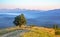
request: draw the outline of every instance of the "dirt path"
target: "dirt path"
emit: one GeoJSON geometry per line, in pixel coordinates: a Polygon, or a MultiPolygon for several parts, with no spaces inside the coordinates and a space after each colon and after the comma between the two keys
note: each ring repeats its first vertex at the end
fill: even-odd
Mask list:
{"type": "Polygon", "coordinates": [[[16,30],[16,31],[8,33],[0,37],[20,37],[20,33],[21,34],[25,32],[27,31],[25,30],[16,30]]]}

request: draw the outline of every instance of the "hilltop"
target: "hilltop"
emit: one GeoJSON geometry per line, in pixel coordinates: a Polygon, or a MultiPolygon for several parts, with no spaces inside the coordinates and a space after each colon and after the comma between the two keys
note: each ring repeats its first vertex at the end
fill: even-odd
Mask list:
{"type": "Polygon", "coordinates": [[[9,37],[12,36],[13,37],[13,36],[17,36],[18,33],[23,32],[23,33],[20,34],[19,36],[23,36],[23,37],[30,37],[33,36],[34,37],[42,36],[42,37],[49,37],[50,36],[50,37],[54,37],[55,36],[55,30],[51,28],[45,28],[45,27],[37,27],[36,25],[35,27],[30,27],[30,26],[22,26],[22,27],[18,27],[18,26],[16,27],[7,28],[7,29],[5,29],[5,32],[3,32],[0,30],[0,33],[4,33],[2,36],[5,36],[6,37],[6,36],[9,36],[9,37]],[[28,31],[24,32],[24,30],[28,30],[28,31]],[[15,32],[16,31],[17,34],[14,34],[15,32]],[[11,32],[14,32],[14,33],[11,33],[11,32]],[[22,30],[21,32],[20,30],[22,30]],[[7,32],[6,34],[5,32],[7,32]],[[19,32],[17,33],[17,32],[19,32]],[[11,35],[9,36],[9,35],[11,35]],[[45,35],[43,36],[43,35],[45,35]],[[10,33],[10,34],[9,33],[10,33]],[[32,35],[31,34],[32,34],[32,35]],[[30,36],[31,35],[31,36],[30,36]]]}

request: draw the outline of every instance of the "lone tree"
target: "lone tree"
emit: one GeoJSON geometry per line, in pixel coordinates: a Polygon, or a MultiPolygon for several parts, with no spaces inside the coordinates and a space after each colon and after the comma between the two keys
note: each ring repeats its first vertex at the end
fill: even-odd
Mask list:
{"type": "Polygon", "coordinates": [[[21,28],[21,25],[26,25],[26,20],[24,16],[24,14],[22,14],[20,15],[15,17],[15,20],[13,22],[16,26],[20,26],[21,28]]]}

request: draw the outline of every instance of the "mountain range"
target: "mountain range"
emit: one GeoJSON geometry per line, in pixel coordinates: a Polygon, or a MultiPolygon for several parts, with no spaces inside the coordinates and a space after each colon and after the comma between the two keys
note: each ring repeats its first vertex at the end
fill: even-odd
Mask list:
{"type": "Polygon", "coordinates": [[[60,28],[60,9],[48,10],[49,11],[37,10],[32,10],[20,9],[0,9],[0,28],[11,27],[11,26],[15,26],[13,23],[15,17],[21,14],[22,12],[25,16],[27,21],[27,25],[33,24],[37,26],[52,27],[53,27],[54,24],[57,24],[60,28]]]}

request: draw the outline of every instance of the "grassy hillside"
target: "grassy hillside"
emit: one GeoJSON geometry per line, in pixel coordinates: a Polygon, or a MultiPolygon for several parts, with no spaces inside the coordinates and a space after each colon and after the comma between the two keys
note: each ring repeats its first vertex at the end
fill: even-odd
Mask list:
{"type": "Polygon", "coordinates": [[[14,32],[16,30],[20,30],[21,29],[26,30],[30,30],[26,32],[21,35],[20,33],[21,36],[19,37],[55,37],[55,30],[53,29],[41,27],[32,26],[34,27],[26,26],[22,26],[24,27],[13,27],[5,29],[0,30],[0,35],[2,35],[6,34],[10,32],[14,32]]]}
{"type": "Polygon", "coordinates": [[[31,31],[24,33],[22,37],[55,37],[55,31],[52,29],[50,29],[42,27],[33,27],[29,28],[25,28],[31,31]]]}

